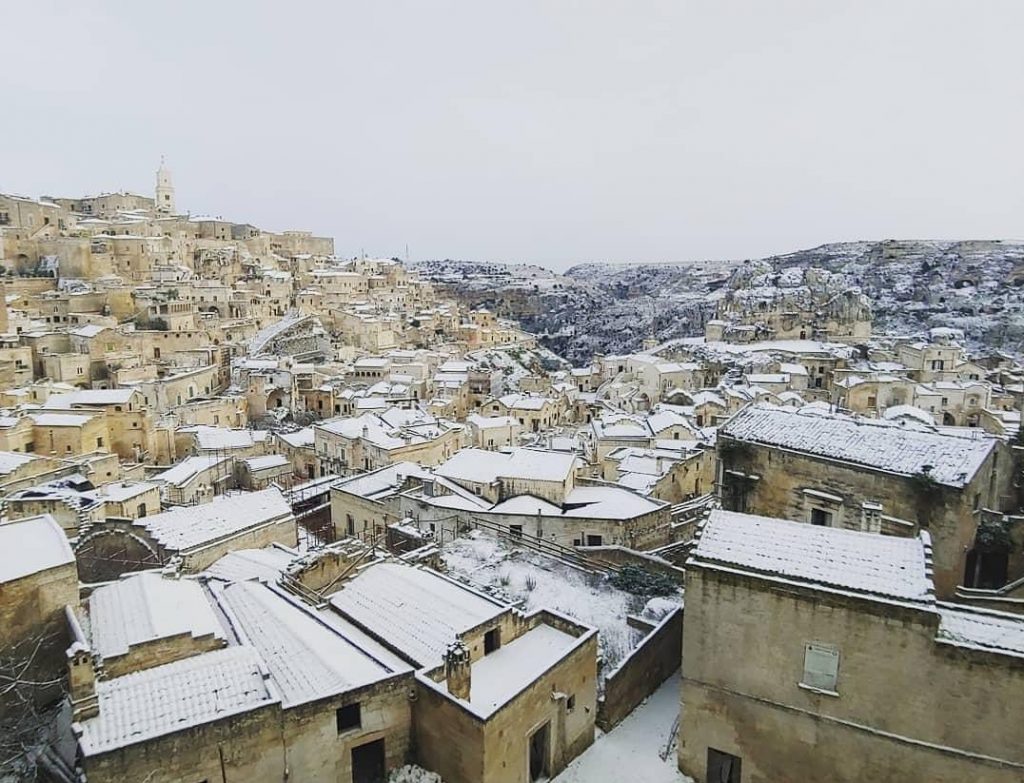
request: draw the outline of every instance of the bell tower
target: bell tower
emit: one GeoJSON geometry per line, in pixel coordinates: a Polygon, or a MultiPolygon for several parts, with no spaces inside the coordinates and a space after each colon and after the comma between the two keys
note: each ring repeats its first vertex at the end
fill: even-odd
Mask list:
{"type": "Polygon", "coordinates": [[[167,168],[163,157],[161,157],[161,163],[156,175],[156,188],[155,192],[156,202],[155,208],[157,213],[164,214],[175,214],[175,196],[170,172],[167,168]]]}

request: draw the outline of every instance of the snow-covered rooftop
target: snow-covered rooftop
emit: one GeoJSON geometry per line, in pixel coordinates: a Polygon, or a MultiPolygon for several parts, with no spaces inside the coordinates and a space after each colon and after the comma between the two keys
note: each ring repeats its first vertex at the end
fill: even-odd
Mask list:
{"type": "Polygon", "coordinates": [[[214,585],[212,589],[219,603],[228,609],[236,622],[234,627],[244,643],[251,644],[262,657],[281,696],[283,706],[289,707],[327,697],[390,677],[396,673],[339,633],[339,626],[323,624],[315,612],[299,604],[267,585],[250,580],[226,585],[214,585]]]}
{"type": "Polygon", "coordinates": [[[368,473],[360,474],[337,482],[334,487],[350,494],[373,500],[377,500],[395,493],[403,484],[407,477],[423,477],[430,476],[429,472],[416,463],[406,461],[393,464],[368,473]]]}
{"type": "Polygon", "coordinates": [[[26,464],[40,458],[35,455],[27,453],[15,452],[5,452],[0,452],[0,475],[8,475],[26,464]]]}
{"type": "Polygon", "coordinates": [[[65,534],[53,517],[48,514],[36,516],[0,524],[0,583],[10,582],[43,571],[75,562],[75,557],[65,534]]]}
{"type": "Polygon", "coordinates": [[[819,589],[853,593],[876,599],[890,599],[923,604],[934,603],[932,583],[928,574],[924,542],[918,538],[905,538],[819,526],[722,510],[713,510],[701,531],[699,540],[688,562],[711,568],[742,571],[811,585],[819,589]]]}
{"type": "Polygon", "coordinates": [[[508,608],[486,596],[432,571],[394,563],[380,563],[367,568],[330,597],[330,603],[344,615],[388,643],[421,666],[433,667],[441,664],[446,647],[461,633],[503,614],[508,608]]]}
{"type": "Polygon", "coordinates": [[[155,515],[136,520],[134,524],[143,528],[166,549],[174,551],[186,550],[223,537],[291,515],[291,508],[278,488],[270,488],[262,491],[219,497],[208,503],[197,506],[176,507],[155,515]]]}
{"type": "MultiPolygon", "coordinates": [[[[219,464],[230,462],[233,458],[229,456],[211,455],[198,455],[188,457],[164,471],[151,476],[151,480],[168,484],[179,487],[184,486],[198,476],[204,471],[219,464]]],[[[230,468],[225,468],[225,472],[230,472],[230,468]]]]}
{"type": "Polygon", "coordinates": [[[289,459],[283,455],[274,454],[269,455],[254,457],[243,460],[250,471],[256,471],[277,468],[287,467],[291,464],[289,459]]]}
{"type": "Polygon", "coordinates": [[[112,657],[126,654],[131,646],[155,640],[187,633],[194,637],[210,635],[223,639],[224,634],[200,584],[194,580],[166,578],[156,573],[140,573],[101,587],[93,592],[88,601],[93,648],[103,657],[112,657]]]}
{"type": "Polygon", "coordinates": [[[139,393],[133,388],[120,388],[118,389],[86,389],[63,394],[56,394],[49,396],[44,404],[44,408],[53,409],[67,409],[74,405],[91,405],[100,406],[122,404],[126,404],[131,400],[132,396],[139,393]]]}
{"type": "Polygon", "coordinates": [[[540,624],[472,664],[470,696],[468,703],[470,710],[479,717],[486,719],[522,691],[567,654],[576,644],[580,643],[580,639],[546,624],[540,624]]]}
{"type": "Polygon", "coordinates": [[[95,687],[99,705],[99,714],[81,722],[80,748],[85,756],[95,755],[175,732],[214,720],[219,720],[279,702],[279,698],[270,692],[263,664],[255,650],[245,646],[235,646],[195,656],[108,680],[98,680],[95,687]]]}
{"type": "Polygon", "coordinates": [[[720,428],[720,433],[739,440],[763,444],[856,464],[887,472],[910,476],[925,472],[925,467],[935,482],[961,488],[969,483],[997,443],[996,439],[974,430],[967,436],[905,428],[891,423],[840,415],[810,414],[766,405],[751,405],[736,414],[720,428]]]}
{"type": "Polygon", "coordinates": [[[939,603],[940,624],[937,637],[940,642],[947,642],[959,646],[1024,657],[1024,617],[1019,615],[987,610],[967,606],[939,603]]]}
{"type": "Polygon", "coordinates": [[[457,481],[461,480],[485,484],[495,482],[499,477],[531,480],[564,481],[578,464],[576,455],[537,449],[516,448],[507,453],[470,448],[461,450],[434,470],[437,475],[457,481]]]}

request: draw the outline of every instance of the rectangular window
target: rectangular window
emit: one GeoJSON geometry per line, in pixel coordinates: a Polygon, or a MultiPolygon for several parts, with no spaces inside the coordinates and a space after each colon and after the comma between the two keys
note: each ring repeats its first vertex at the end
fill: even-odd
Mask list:
{"type": "Polygon", "coordinates": [[[566,710],[570,713],[574,712],[576,702],[575,695],[569,695],[566,700],[566,710]]]}
{"type": "Polygon", "coordinates": [[[837,692],[837,684],[839,660],[839,650],[834,646],[812,642],[805,644],[804,669],[801,684],[814,689],[833,693],[837,692]]]}
{"type": "Polygon", "coordinates": [[[510,525],[510,535],[517,537],[521,537],[523,533],[523,525],[510,525]]]}
{"type": "Polygon", "coordinates": [[[359,702],[341,707],[336,710],[336,722],[338,734],[361,728],[361,706],[359,702]]]}
{"type": "Polygon", "coordinates": [[[717,783],[741,783],[741,758],[709,747],[707,753],[707,781],[717,783]]]}
{"type": "Polygon", "coordinates": [[[597,535],[588,534],[586,537],[586,545],[589,547],[601,546],[603,543],[603,539],[601,535],[597,535]]]}
{"type": "Polygon", "coordinates": [[[813,508],[810,515],[810,521],[812,525],[821,526],[831,526],[833,517],[832,513],[824,510],[823,509],[813,508]]]}
{"type": "Polygon", "coordinates": [[[874,502],[864,502],[861,506],[861,529],[865,532],[879,533],[881,526],[881,519],[882,505],[874,502]]]}

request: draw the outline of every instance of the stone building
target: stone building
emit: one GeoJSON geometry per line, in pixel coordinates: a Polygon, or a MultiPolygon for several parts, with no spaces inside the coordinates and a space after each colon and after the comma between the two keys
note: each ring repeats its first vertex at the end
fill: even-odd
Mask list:
{"type": "Polygon", "coordinates": [[[260,491],[222,496],[200,506],[177,506],[156,514],[134,519],[107,519],[96,522],[76,541],[75,547],[84,581],[94,582],[114,578],[122,574],[170,564],[183,573],[198,573],[225,554],[238,549],[267,546],[276,543],[293,548],[297,542],[296,522],[290,506],[277,487],[260,491]]]}
{"type": "Polygon", "coordinates": [[[485,595],[429,570],[396,563],[381,563],[365,569],[328,598],[332,608],[417,668],[413,719],[418,762],[451,783],[522,783],[550,778],[593,742],[597,695],[596,632],[547,610],[523,615],[485,595]]]}
{"type": "MultiPolygon", "coordinates": [[[[74,554],[62,529],[50,516],[44,515],[0,523],[0,645],[5,675],[15,672],[26,681],[44,684],[57,678],[63,669],[63,650],[66,646],[65,608],[78,604],[78,574],[74,554]]],[[[10,679],[5,679],[5,687],[0,690],[0,719],[9,717],[8,710],[24,709],[18,702],[20,691],[10,679]]],[[[43,685],[33,689],[33,700],[43,701],[54,696],[53,689],[43,685]]]]}
{"type": "Polygon", "coordinates": [[[266,783],[284,780],[373,782],[408,759],[411,733],[411,667],[336,614],[310,607],[272,584],[215,577],[204,583],[142,573],[96,591],[88,603],[90,635],[82,634],[71,658],[72,698],[75,705],[79,764],[90,781],[234,779],[266,783]],[[159,702],[159,711],[144,709],[159,702]]]}
{"type": "Polygon", "coordinates": [[[315,450],[320,462],[322,472],[349,475],[357,471],[369,471],[402,461],[414,461],[426,465],[436,465],[448,459],[464,445],[464,430],[461,426],[428,415],[416,410],[390,408],[380,413],[366,413],[360,416],[319,422],[314,425],[315,450]]]}
{"type": "Polygon", "coordinates": [[[754,405],[741,410],[719,429],[717,445],[719,461],[718,485],[726,509],[799,520],[816,525],[907,536],[928,528],[935,548],[935,584],[940,597],[950,598],[958,587],[998,587],[1024,573],[1020,544],[1024,531],[1009,523],[987,521],[1014,508],[1013,457],[1005,443],[974,429],[962,434],[814,411],[797,411],[754,405]],[[990,524],[1005,530],[1005,546],[992,547],[984,542],[990,524]]]}
{"type": "Polygon", "coordinates": [[[700,781],[812,781],[923,780],[945,783],[973,780],[1000,783],[1021,780],[1024,770],[1017,723],[1011,718],[1024,690],[1024,620],[1018,616],[943,603],[933,596],[929,537],[897,538],[715,510],[698,535],[698,542],[686,566],[686,609],[682,664],[682,704],[678,755],[680,770],[700,781]]]}

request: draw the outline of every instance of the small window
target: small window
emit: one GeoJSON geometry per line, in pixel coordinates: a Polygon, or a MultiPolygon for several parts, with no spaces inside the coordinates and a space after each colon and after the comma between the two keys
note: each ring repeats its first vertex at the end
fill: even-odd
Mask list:
{"type": "Polygon", "coordinates": [[[815,508],[811,510],[810,521],[812,525],[831,527],[833,515],[829,512],[822,509],[815,508]]]}
{"type": "Polygon", "coordinates": [[[602,546],[603,542],[603,539],[601,535],[596,535],[588,534],[586,537],[586,545],[589,547],[602,546]]]}
{"type": "Polygon", "coordinates": [[[814,689],[833,693],[837,692],[837,683],[839,659],[839,650],[833,646],[813,642],[805,644],[804,670],[801,684],[814,689]]]}
{"type": "Polygon", "coordinates": [[[717,783],[741,783],[741,761],[740,757],[709,747],[707,753],[707,781],[717,783]]]}
{"type": "Polygon", "coordinates": [[[336,710],[336,721],[338,734],[361,728],[361,704],[357,703],[344,706],[336,710]]]}
{"type": "Polygon", "coordinates": [[[500,628],[495,628],[485,632],[484,639],[484,654],[487,655],[496,651],[501,647],[500,628]]]}
{"type": "Polygon", "coordinates": [[[567,712],[571,713],[575,711],[576,702],[575,695],[569,695],[566,700],[566,708],[567,712]]]}
{"type": "Polygon", "coordinates": [[[522,537],[523,533],[523,525],[510,525],[510,534],[515,537],[522,537]]]}

